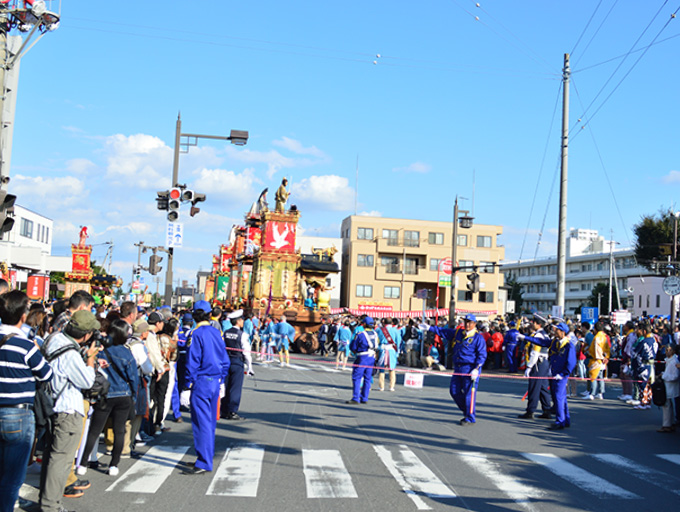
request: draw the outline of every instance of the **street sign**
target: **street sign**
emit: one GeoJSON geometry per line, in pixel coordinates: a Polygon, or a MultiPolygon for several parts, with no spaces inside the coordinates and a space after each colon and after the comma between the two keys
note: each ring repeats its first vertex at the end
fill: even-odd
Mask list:
{"type": "Polygon", "coordinates": [[[416,291],[416,298],[421,299],[426,299],[428,298],[429,290],[425,289],[420,289],[416,291]]]}
{"type": "Polygon", "coordinates": [[[632,315],[630,311],[624,310],[616,310],[612,314],[613,323],[617,325],[622,325],[632,320],[632,315]]]}
{"type": "Polygon", "coordinates": [[[183,245],[183,224],[176,222],[167,222],[166,239],[166,247],[171,248],[181,248],[183,245]]]}
{"type": "Polygon", "coordinates": [[[597,307],[582,307],[581,310],[581,321],[583,322],[585,321],[590,323],[591,325],[598,321],[599,317],[599,311],[597,307]]]}
{"type": "Polygon", "coordinates": [[[452,272],[452,263],[450,258],[446,258],[440,262],[440,270],[445,274],[450,275],[452,272]]]}

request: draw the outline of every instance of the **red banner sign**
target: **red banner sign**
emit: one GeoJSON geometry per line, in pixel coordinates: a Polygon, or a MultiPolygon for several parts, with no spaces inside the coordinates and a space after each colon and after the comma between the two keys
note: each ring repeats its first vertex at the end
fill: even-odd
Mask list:
{"type": "Polygon", "coordinates": [[[296,223],[271,221],[266,223],[265,241],[266,244],[263,250],[270,252],[280,252],[295,253],[296,223]]]}
{"type": "Polygon", "coordinates": [[[46,276],[40,275],[32,275],[28,277],[27,284],[27,290],[26,292],[29,298],[33,300],[43,300],[46,298],[45,291],[49,289],[49,280],[46,276]],[[47,281],[47,285],[46,287],[45,281],[47,281]]]}

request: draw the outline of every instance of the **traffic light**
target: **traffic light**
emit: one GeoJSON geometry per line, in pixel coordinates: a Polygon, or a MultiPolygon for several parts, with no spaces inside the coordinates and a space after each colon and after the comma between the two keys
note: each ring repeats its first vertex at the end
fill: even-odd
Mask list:
{"type": "Polygon", "coordinates": [[[206,200],[206,196],[205,194],[195,193],[191,191],[193,196],[192,201],[191,199],[192,205],[190,211],[190,216],[192,217],[196,214],[200,212],[200,208],[199,208],[195,206],[198,202],[202,202],[206,200]]]}
{"type": "Polygon", "coordinates": [[[157,210],[169,210],[169,199],[170,191],[158,191],[156,200],[157,202],[157,210]]]}
{"type": "Polygon", "coordinates": [[[16,196],[0,190],[0,235],[11,230],[15,222],[13,217],[14,213],[14,205],[16,200],[16,196]]]}
{"type": "Polygon", "coordinates": [[[152,275],[156,275],[160,273],[162,269],[159,265],[162,260],[162,257],[155,254],[150,255],[149,264],[149,273],[152,275]]]}
{"type": "Polygon", "coordinates": [[[179,213],[181,201],[182,192],[180,188],[175,187],[175,188],[170,189],[169,194],[167,219],[172,222],[176,222],[179,217],[179,213]]]}
{"type": "Polygon", "coordinates": [[[467,277],[468,280],[467,287],[468,290],[473,293],[479,292],[479,288],[480,288],[479,284],[480,278],[479,274],[475,272],[471,272],[467,277]]]}
{"type": "Polygon", "coordinates": [[[181,196],[181,201],[184,202],[189,202],[193,201],[194,197],[194,191],[189,189],[184,189],[181,196]]]}

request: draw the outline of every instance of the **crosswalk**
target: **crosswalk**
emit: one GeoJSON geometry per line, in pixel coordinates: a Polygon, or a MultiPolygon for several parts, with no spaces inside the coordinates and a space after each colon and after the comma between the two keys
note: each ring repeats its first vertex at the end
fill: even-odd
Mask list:
{"type": "MultiPolygon", "coordinates": [[[[611,481],[620,472],[668,492],[678,494],[680,480],[673,471],[665,472],[617,454],[593,453],[583,457],[593,462],[584,465],[583,459],[571,461],[551,453],[521,453],[520,457],[532,466],[532,470],[545,471],[595,498],[611,500],[640,500],[643,496],[636,490],[627,489],[611,481]]],[[[378,459],[406,497],[410,499],[418,510],[429,510],[435,502],[454,503],[459,499],[454,489],[455,481],[445,483],[409,446],[374,444],[373,450],[378,459]]],[[[262,482],[271,466],[266,463],[267,447],[254,443],[230,446],[215,469],[205,495],[250,498],[257,498],[263,487],[262,482]]],[[[464,468],[486,480],[501,493],[527,511],[536,511],[536,502],[551,492],[559,492],[562,486],[551,487],[537,486],[535,482],[544,480],[513,471],[505,459],[472,450],[452,453],[464,468]]],[[[318,450],[305,448],[300,451],[300,477],[304,482],[307,499],[354,499],[362,497],[357,489],[357,478],[348,469],[346,459],[340,451],[329,449],[318,450]]],[[[157,445],[151,448],[105,490],[109,492],[153,494],[159,491],[178,470],[189,452],[190,446],[157,445]]],[[[680,454],[659,454],[654,457],[667,468],[680,464],[680,454]]]]}

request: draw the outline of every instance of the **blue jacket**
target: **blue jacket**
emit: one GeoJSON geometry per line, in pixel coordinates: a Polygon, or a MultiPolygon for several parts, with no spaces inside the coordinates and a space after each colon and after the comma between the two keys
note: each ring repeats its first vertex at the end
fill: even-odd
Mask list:
{"type": "Polygon", "coordinates": [[[137,364],[130,350],[125,345],[113,345],[100,353],[98,358],[105,359],[109,364],[104,370],[109,381],[110,386],[107,397],[112,398],[127,396],[135,397],[139,384],[139,373],[137,368],[137,364]]]}
{"type": "Polygon", "coordinates": [[[481,368],[485,361],[487,356],[486,347],[486,342],[481,334],[475,330],[470,333],[465,333],[461,339],[455,339],[458,329],[442,328],[434,326],[429,328],[439,336],[446,339],[452,343],[452,354],[454,366],[471,366],[475,368],[481,368]]]}
{"type": "Polygon", "coordinates": [[[295,341],[295,328],[287,322],[279,322],[274,328],[275,333],[279,334],[279,335],[287,337],[291,343],[295,341]]]}
{"type": "Polygon", "coordinates": [[[505,333],[504,339],[503,346],[516,346],[519,340],[518,339],[519,332],[516,328],[511,328],[505,333]]]}
{"type": "Polygon", "coordinates": [[[380,343],[377,333],[373,330],[365,330],[356,334],[350,345],[350,350],[357,355],[359,355],[370,350],[376,351],[380,343]]]}
{"type": "Polygon", "coordinates": [[[202,323],[194,329],[188,351],[186,366],[186,386],[190,386],[197,381],[198,378],[203,376],[220,378],[223,382],[228,375],[230,364],[230,360],[223,340],[219,330],[211,326],[207,323],[202,323]]]}
{"type": "Polygon", "coordinates": [[[550,354],[549,358],[551,374],[554,376],[559,374],[566,378],[572,373],[577,363],[575,345],[571,343],[568,336],[562,340],[537,337],[532,338],[526,337],[534,343],[550,349],[550,354]]]}

